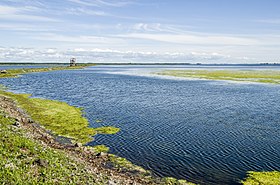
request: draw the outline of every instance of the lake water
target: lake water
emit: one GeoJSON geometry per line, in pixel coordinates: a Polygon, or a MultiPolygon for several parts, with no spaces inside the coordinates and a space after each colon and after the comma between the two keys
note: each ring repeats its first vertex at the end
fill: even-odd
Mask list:
{"type": "MultiPolygon", "coordinates": [[[[183,79],[170,77],[160,77],[149,73],[163,69],[182,68],[198,69],[203,68],[209,69],[224,68],[247,70],[251,69],[260,70],[260,66],[175,66],[98,66],[80,70],[66,71],[57,71],[24,75],[20,78],[0,79],[0,83],[5,85],[15,92],[22,93],[31,93],[35,97],[39,97],[64,101],[72,105],[85,108],[86,116],[93,127],[112,125],[122,129],[117,135],[99,135],[87,145],[104,144],[110,147],[110,152],[126,158],[134,163],[152,171],[158,176],[170,176],[183,179],[202,184],[235,184],[246,175],[246,171],[263,171],[280,170],[280,85],[245,83],[236,83],[221,81],[183,79]]],[[[263,69],[271,69],[270,66],[263,69]]]]}

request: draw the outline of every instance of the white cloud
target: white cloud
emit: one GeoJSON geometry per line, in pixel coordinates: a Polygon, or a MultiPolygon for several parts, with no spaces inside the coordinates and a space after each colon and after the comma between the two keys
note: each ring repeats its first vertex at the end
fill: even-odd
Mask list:
{"type": "Polygon", "coordinates": [[[36,36],[31,36],[32,39],[48,41],[63,42],[77,43],[92,44],[118,44],[123,43],[123,39],[121,38],[105,37],[99,36],[87,35],[69,36],[56,34],[50,33],[43,33],[36,36]]]}
{"type": "Polygon", "coordinates": [[[119,7],[127,6],[128,5],[133,3],[130,1],[111,1],[113,2],[102,0],[93,0],[95,1],[89,0],[69,0],[70,2],[85,6],[89,6],[100,7],[104,6],[119,7]]]}
{"type": "Polygon", "coordinates": [[[120,35],[118,36],[125,38],[142,39],[158,41],[165,42],[181,44],[188,44],[209,45],[251,45],[260,44],[259,40],[248,38],[230,36],[226,36],[206,35],[202,35],[182,34],[159,34],[139,33],[130,33],[132,34],[120,35]]]}
{"type": "Polygon", "coordinates": [[[53,28],[48,25],[41,25],[35,24],[17,23],[4,23],[0,24],[0,30],[14,31],[29,32],[49,32],[58,31],[58,29],[57,28],[53,28]]]}
{"type": "Polygon", "coordinates": [[[58,20],[44,16],[34,15],[30,13],[34,12],[38,12],[39,10],[39,8],[30,6],[21,7],[17,7],[7,6],[0,5],[0,20],[12,20],[24,22],[34,21],[45,22],[57,22],[58,20]]]}
{"type": "Polygon", "coordinates": [[[79,48],[63,50],[59,50],[56,48],[36,49],[32,48],[12,48],[2,47],[0,50],[0,61],[3,62],[64,62],[68,62],[69,58],[75,56],[79,62],[139,62],[143,63],[156,62],[172,62],[195,63],[199,62],[200,63],[224,63],[228,60],[233,60],[230,56],[217,53],[208,53],[190,52],[186,53],[178,52],[166,52],[166,53],[148,52],[122,51],[111,49],[107,49],[93,48],[91,49],[79,48]]]}
{"type": "Polygon", "coordinates": [[[101,16],[112,16],[112,15],[107,13],[103,11],[93,10],[81,8],[69,8],[71,9],[67,9],[65,12],[69,13],[67,14],[78,15],[86,15],[101,16]]]}

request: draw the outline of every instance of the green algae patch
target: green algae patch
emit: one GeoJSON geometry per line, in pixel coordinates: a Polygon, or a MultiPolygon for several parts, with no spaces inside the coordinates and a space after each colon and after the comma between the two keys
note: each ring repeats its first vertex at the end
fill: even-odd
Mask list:
{"type": "Polygon", "coordinates": [[[109,161],[113,163],[115,167],[119,169],[119,170],[124,169],[133,171],[137,171],[142,173],[146,175],[150,175],[150,172],[146,170],[139,166],[135,165],[128,160],[124,158],[116,156],[117,155],[112,154],[108,154],[109,160],[109,161]]]}
{"type": "Polygon", "coordinates": [[[164,184],[169,185],[195,185],[194,183],[188,182],[185,180],[179,180],[172,177],[167,177],[163,178],[163,180],[164,184]]]}
{"type": "Polygon", "coordinates": [[[248,177],[244,180],[240,182],[244,185],[273,185],[280,184],[280,173],[279,171],[265,172],[255,172],[251,171],[249,172],[248,173],[248,177]]]}
{"type": "Polygon", "coordinates": [[[91,136],[95,135],[97,133],[94,128],[88,128],[89,124],[86,118],[83,117],[81,109],[71,106],[66,103],[53,100],[49,100],[36,98],[30,98],[30,95],[26,94],[14,94],[9,92],[1,91],[0,90],[0,94],[7,96],[11,98],[16,101],[19,106],[23,109],[30,115],[32,119],[38,122],[47,129],[52,131],[55,134],[70,138],[74,141],[84,143],[88,142],[92,140],[91,136]]]}
{"type": "MultiPolygon", "coordinates": [[[[4,113],[0,113],[0,184],[95,184],[97,180],[103,184],[102,180],[94,174],[89,172],[87,168],[84,164],[80,163],[69,157],[67,153],[58,150],[52,149],[35,141],[28,137],[24,130],[21,129],[12,125],[15,121],[14,119],[4,117],[4,113]]],[[[104,178],[104,184],[106,181],[104,178]]]]}
{"type": "Polygon", "coordinates": [[[93,129],[99,134],[115,134],[119,132],[120,130],[120,129],[115,127],[109,126],[103,126],[105,127],[100,127],[93,129]]]}
{"type": "Polygon", "coordinates": [[[108,147],[104,145],[96,145],[91,147],[93,148],[95,153],[99,153],[104,152],[105,153],[109,152],[109,147],[108,147]]]}
{"type": "Polygon", "coordinates": [[[245,70],[247,71],[239,70],[167,70],[160,72],[159,72],[155,74],[162,75],[173,76],[177,77],[194,78],[206,79],[215,80],[226,80],[237,81],[252,82],[265,83],[280,84],[280,71],[272,70],[245,70]]]}
{"type": "Polygon", "coordinates": [[[79,142],[84,144],[92,140],[92,136],[99,134],[115,134],[121,129],[114,127],[108,126],[96,128],[90,128],[88,120],[83,116],[83,112],[81,108],[71,106],[64,102],[57,101],[37,98],[30,98],[30,94],[16,94],[0,90],[0,94],[11,98],[16,101],[17,104],[31,116],[31,118],[55,134],[69,138],[74,142],[79,142]]]}

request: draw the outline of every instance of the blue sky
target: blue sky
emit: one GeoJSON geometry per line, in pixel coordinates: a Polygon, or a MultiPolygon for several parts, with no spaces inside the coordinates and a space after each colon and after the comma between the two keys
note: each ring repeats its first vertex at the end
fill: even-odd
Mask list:
{"type": "Polygon", "coordinates": [[[217,63],[241,63],[280,62],[280,1],[275,0],[152,0],[25,0],[0,0],[0,62],[67,62],[70,57],[75,56],[79,62],[164,62],[217,63]]]}

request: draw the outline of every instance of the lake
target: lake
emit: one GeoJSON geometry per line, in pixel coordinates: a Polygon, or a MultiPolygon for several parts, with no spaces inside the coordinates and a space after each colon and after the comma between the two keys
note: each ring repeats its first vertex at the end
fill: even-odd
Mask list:
{"type": "Polygon", "coordinates": [[[35,97],[53,99],[63,101],[75,106],[83,107],[91,126],[95,127],[111,125],[122,129],[117,135],[98,135],[88,145],[104,144],[110,147],[110,152],[126,158],[138,165],[150,170],[159,177],[170,176],[183,179],[202,184],[236,184],[245,177],[247,171],[263,171],[280,170],[280,85],[203,80],[185,79],[172,77],[158,76],[150,73],[166,69],[229,69],[244,70],[279,69],[279,67],[255,66],[119,66],[97,66],[79,70],[67,71],[56,71],[40,73],[35,73],[24,75],[20,78],[0,79],[0,83],[8,87],[11,91],[19,93],[30,93],[35,97]]]}

